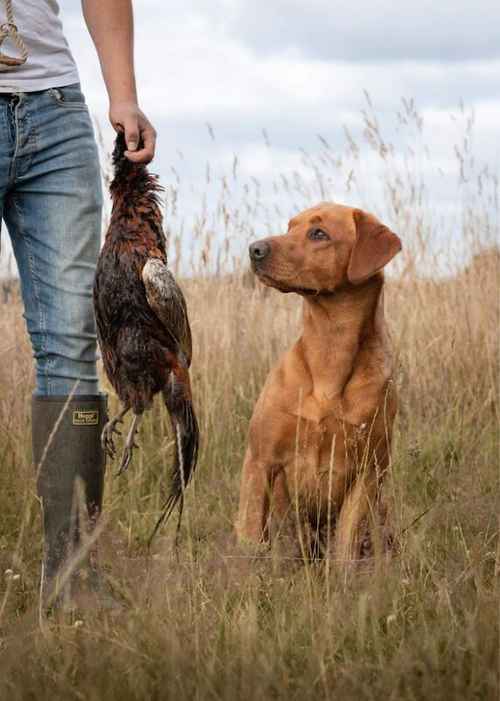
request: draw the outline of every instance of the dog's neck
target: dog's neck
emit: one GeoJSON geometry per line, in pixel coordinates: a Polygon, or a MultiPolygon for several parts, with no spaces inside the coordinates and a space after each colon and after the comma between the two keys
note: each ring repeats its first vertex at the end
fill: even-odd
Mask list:
{"type": "Polygon", "coordinates": [[[366,345],[376,343],[379,336],[382,341],[384,330],[383,294],[383,274],[379,273],[361,285],[345,287],[329,295],[308,296],[304,298],[304,309],[303,318],[304,332],[298,343],[303,359],[309,370],[313,385],[314,398],[321,404],[327,405],[341,401],[347,386],[354,377],[362,361],[361,355],[366,345]]]}

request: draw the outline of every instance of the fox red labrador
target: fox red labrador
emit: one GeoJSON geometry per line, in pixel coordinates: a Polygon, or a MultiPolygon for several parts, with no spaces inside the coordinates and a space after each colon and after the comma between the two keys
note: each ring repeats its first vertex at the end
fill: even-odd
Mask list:
{"type": "Polygon", "coordinates": [[[291,219],[287,234],[266,238],[249,246],[253,271],[263,283],[282,292],[294,292],[303,297],[303,333],[268,376],[253,413],[241,483],[239,512],[236,530],[240,541],[263,543],[293,521],[293,538],[307,539],[314,552],[326,552],[343,563],[359,559],[367,537],[372,537],[381,511],[381,485],[389,464],[392,429],[396,411],[396,398],[392,378],[392,359],[383,306],[384,267],[401,249],[401,240],[374,216],[362,210],[325,202],[291,219]]]}

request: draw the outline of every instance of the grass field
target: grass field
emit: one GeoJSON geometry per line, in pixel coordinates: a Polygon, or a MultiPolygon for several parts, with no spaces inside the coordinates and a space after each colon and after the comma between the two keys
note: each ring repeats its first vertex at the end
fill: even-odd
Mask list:
{"type": "MultiPolygon", "coordinates": [[[[413,263],[427,242],[410,222],[400,233],[406,248],[403,270],[387,284],[386,309],[395,348],[400,404],[393,454],[392,479],[386,484],[401,542],[400,553],[389,563],[376,561],[372,569],[345,576],[334,563],[296,565],[272,556],[253,560],[235,547],[232,534],[248,420],[266,373],[300,330],[300,298],[252,288],[241,275],[199,275],[185,282],[195,342],[193,381],[203,439],[199,469],[187,499],[178,560],[173,551],[175,523],[162,530],[149,557],[145,543],[158,515],[167,486],[172,446],[165,409],[158,403],[141,428],[140,449],[128,474],[117,480],[109,468],[106,487],[106,523],[101,540],[102,560],[122,609],[111,614],[90,611],[40,626],[36,612],[41,541],[40,518],[29,448],[29,412],[32,377],[31,359],[19,305],[0,306],[0,699],[241,699],[438,700],[498,698],[499,644],[498,634],[500,554],[498,539],[499,475],[498,432],[498,249],[491,248],[491,229],[498,225],[498,209],[492,211],[489,239],[482,236],[486,212],[476,208],[464,224],[464,247],[476,258],[451,276],[437,276],[428,264],[423,275],[413,263]]],[[[430,226],[428,237],[439,234],[430,226]]]]}

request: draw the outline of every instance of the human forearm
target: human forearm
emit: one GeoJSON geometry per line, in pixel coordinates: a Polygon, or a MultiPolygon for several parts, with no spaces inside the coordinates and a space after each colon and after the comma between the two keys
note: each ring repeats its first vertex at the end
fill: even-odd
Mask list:
{"type": "Polygon", "coordinates": [[[86,23],[98,54],[104,79],[110,100],[110,120],[115,128],[124,130],[129,152],[135,152],[141,136],[144,142],[144,148],[132,154],[126,153],[131,160],[146,161],[153,157],[155,135],[154,130],[138,107],[136,84],[135,83],[133,40],[133,16],[131,0],[82,0],[82,7],[86,23]]]}
{"type": "Polygon", "coordinates": [[[137,101],[137,96],[134,71],[133,44],[133,17],[131,0],[81,0],[85,19],[98,54],[110,102],[137,101]]]}

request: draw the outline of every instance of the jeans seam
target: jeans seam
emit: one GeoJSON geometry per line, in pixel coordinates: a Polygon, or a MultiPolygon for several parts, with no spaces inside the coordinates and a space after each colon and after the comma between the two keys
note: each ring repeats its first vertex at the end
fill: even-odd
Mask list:
{"type": "Polygon", "coordinates": [[[29,170],[37,144],[37,137],[35,128],[29,113],[24,113],[24,118],[20,119],[19,110],[24,104],[26,98],[20,98],[18,102],[13,106],[12,101],[9,106],[9,118],[13,131],[13,156],[12,154],[9,170],[9,185],[14,187],[18,177],[19,177],[29,170]],[[19,153],[23,150],[25,144],[20,141],[25,137],[31,148],[24,155],[19,153]]]}
{"type": "Polygon", "coordinates": [[[9,178],[11,186],[16,181],[17,157],[19,149],[19,125],[18,112],[19,102],[17,102],[15,106],[10,102],[9,107],[10,112],[9,114],[13,131],[13,153],[10,164],[9,178]]]}
{"type": "Polygon", "coordinates": [[[48,388],[49,382],[48,364],[47,353],[47,327],[46,320],[40,298],[39,280],[35,268],[31,242],[29,238],[24,235],[23,216],[22,209],[14,192],[12,199],[19,221],[19,235],[23,237],[28,253],[28,261],[34,297],[36,302],[37,308],[41,339],[40,349],[45,356],[44,361],[44,368],[45,380],[48,388]]]}

